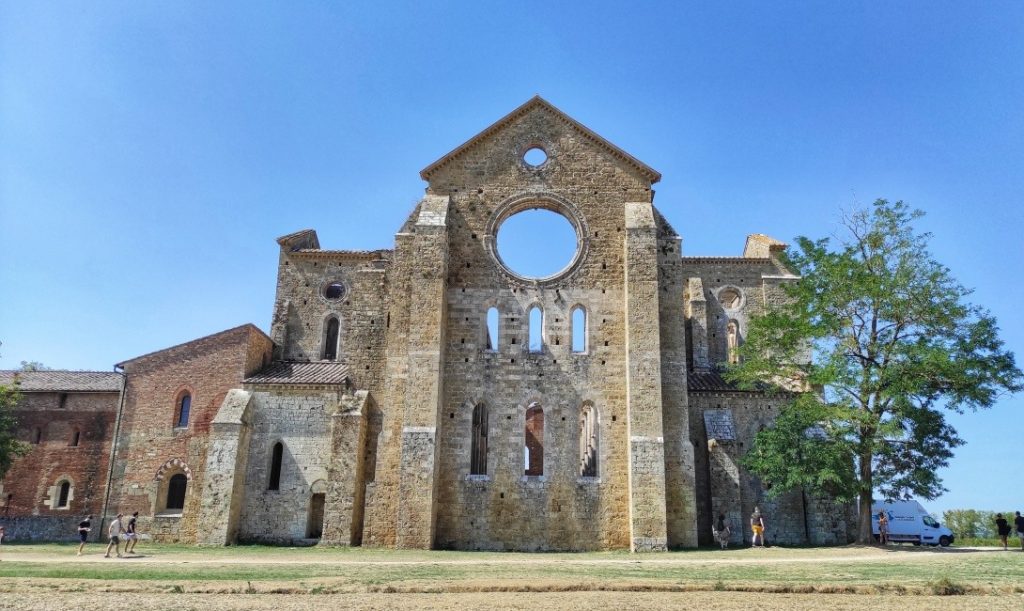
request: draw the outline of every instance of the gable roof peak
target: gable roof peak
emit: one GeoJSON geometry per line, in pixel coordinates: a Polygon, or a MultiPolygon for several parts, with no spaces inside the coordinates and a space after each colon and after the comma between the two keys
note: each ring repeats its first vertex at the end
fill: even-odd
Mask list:
{"type": "Polygon", "coordinates": [[[548,111],[580,132],[597,145],[631,165],[653,184],[661,180],[661,174],[568,115],[538,94],[537,94],[515,109],[442,157],[421,170],[420,177],[427,182],[435,172],[489,136],[503,128],[535,108],[542,108],[548,111]]]}

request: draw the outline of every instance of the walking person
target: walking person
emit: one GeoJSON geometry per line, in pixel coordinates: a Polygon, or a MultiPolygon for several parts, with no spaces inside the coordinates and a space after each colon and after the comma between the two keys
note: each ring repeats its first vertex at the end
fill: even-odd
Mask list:
{"type": "Polygon", "coordinates": [[[727,522],[726,522],[724,513],[720,513],[716,521],[713,526],[713,537],[720,545],[723,550],[727,549],[731,534],[731,530],[727,522]]]}
{"type": "Polygon", "coordinates": [[[92,516],[88,515],[85,519],[80,522],[78,526],[78,535],[80,540],[80,544],[77,553],[78,557],[82,555],[84,547],[87,541],[88,535],[91,529],[91,522],[92,516]]]}
{"type": "Polygon", "coordinates": [[[1011,531],[1010,527],[1007,521],[1001,513],[997,513],[995,521],[997,526],[997,533],[1005,551],[1008,549],[1008,537],[1011,531]]]}
{"type": "Polygon", "coordinates": [[[889,524],[888,518],[884,511],[885,510],[880,510],[878,515],[879,533],[879,540],[881,545],[887,545],[889,542],[888,532],[889,524]]]}
{"type": "Polygon", "coordinates": [[[133,553],[138,540],[138,536],[136,531],[138,511],[135,511],[132,515],[128,522],[128,523],[125,535],[125,555],[133,553]]]}
{"type": "Polygon", "coordinates": [[[120,541],[123,531],[122,521],[123,514],[119,513],[114,521],[113,520],[108,528],[109,541],[104,558],[110,558],[111,547],[116,548],[117,557],[122,557],[120,546],[120,541]]]}
{"type": "Polygon", "coordinates": [[[751,528],[753,533],[752,540],[752,546],[760,546],[764,547],[764,531],[765,529],[763,517],[758,507],[755,507],[750,519],[751,528]]]}
{"type": "Polygon", "coordinates": [[[1022,517],[1020,512],[1016,510],[1015,515],[1014,523],[1017,534],[1021,544],[1021,551],[1024,551],[1024,517],[1022,517]]]}

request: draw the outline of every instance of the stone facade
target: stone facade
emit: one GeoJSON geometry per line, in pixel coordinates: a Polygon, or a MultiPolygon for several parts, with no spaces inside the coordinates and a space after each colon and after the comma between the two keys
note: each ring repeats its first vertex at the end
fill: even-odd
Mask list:
{"type": "Polygon", "coordinates": [[[658,173],[539,98],[534,98],[421,172],[428,190],[396,235],[394,249],[370,251],[323,250],[313,229],[280,237],[277,289],[269,338],[249,325],[121,363],[126,380],[108,513],[140,511],[142,531],[161,539],[216,545],[246,542],[536,551],[625,549],[651,551],[709,543],[712,514],[727,513],[737,544],[748,538],[745,518],[758,503],[767,515],[769,540],[778,543],[845,543],[848,508],[796,493],[769,504],[758,481],[737,465],[759,427],[771,425],[780,400],[734,388],[721,379],[716,367],[732,358],[750,318],[783,296],[782,285],[795,279],[777,259],[784,245],[761,234],[750,235],[741,257],[683,258],[681,238],[653,204],[658,173]],[[576,233],[576,254],[562,271],[545,278],[527,278],[507,267],[496,247],[499,228],[512,216],[537,207],[565,216],[576,233]],[[583,324],[584,345],[573,346],[574,325],[583,324]],[[544,161],[531,164],[524,154],[540,148],[544,161]],[[187,423],[180,422],[186,395],[190,402],[187,423]]]}

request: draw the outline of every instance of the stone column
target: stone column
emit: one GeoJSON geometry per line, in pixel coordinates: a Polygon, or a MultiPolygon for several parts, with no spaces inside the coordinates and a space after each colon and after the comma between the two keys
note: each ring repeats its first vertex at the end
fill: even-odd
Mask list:
{"type": "Polygon", "coordinates": [[[626,370],[626,403],[629,443],[629,494],[631,551],[653,551],[667,549],[664,444],[662,418],[661,349],[659,315],[657,229],[652,205],[648,202],[630,202],[625,204],[626,220],[625,253],[626,370]]]}
{"type": "Polygon", "coordinates": [[[241,510],[244,502],[245,476],[247,466],[251,428],[249,419],[253,397],[252,393],[238,389],[232,389],[228,393],[210,426],[208,451],[197,528],[197,545],[229,545],[234,543],[237,535],[241,510]]]}
{"type": "Polygon", "coordinates": [[[358,391],[354,394],[342,396],[337,409],[331,416],[331,458],[328,469],[328,488],[325,500],[325,511],[322,543],[332,545],[356,545],[361,544],[365,486],[364,475],[365,444],[367,431],[368,404],[371,400],[368,391],[358,391]]]}
{"type": "Polygon", "coordinates": [[[709,371],[711,367],[709,355],[707,324],[707,305],[701,278],[693,277],[688,280],[690,329],[693,355],[693,366],[696,371],[709,371]]]}
{"type": "Polygon", "coordinates": [[[427,195],[423,200],[411,242],[409,296],[408,342],[407,347],[408,375],[402,411],[401,451],[396,544],[400,548],[430,549],[434,539],[437,485],[436,469],[438,448],[436,434],[443,393],[442,369],[444,360],[448,250],[447,225],[448,197],[427,195]]]}

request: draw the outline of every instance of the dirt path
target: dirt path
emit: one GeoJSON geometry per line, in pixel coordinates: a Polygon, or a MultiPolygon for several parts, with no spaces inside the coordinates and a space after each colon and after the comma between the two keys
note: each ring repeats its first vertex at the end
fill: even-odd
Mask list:
{"type": "Polygon", "coordinates": [[[518,554],[472,558],[446,558],[442,555],[428,558],[407,559],[397,558],[365,558],[323,555],[298,557],[269,550],[259,555],[246,556],[215,554],[205,557],[193,552],[181,553],[156,551],[120,558],[104,558],[102,551],[88,551],[82,556],[76,556],[73,550],[45,553],[7,548],[0,559],[5,562],[59,563],[102,563],[219,565],[302,565],[307,564],[349,566],[420,566],[433,565],[456,566],[497,565],[504,566],[529,565],[534,567],[545,564],[560,566],[593,565],[633,565],[656,566],[718,565],[797,563],[835,563],[901,561],[942,561],[964,554],[983,554],[1006,553],[997,548],[954,548],[940,549],[858,547],[840,551],[831,549],[826,555],[817,550],[774,548],[761,550],[747,549],[663,556],[658,555],[622,556],[615,558],[602,558],[583,555],[576,557],[518,554]]]}
{"type": "Polygon", "coordinates": [[[18,610],[80,609],[86,611],[114,609],[144,609],[156,611],[173,611],[222,609],[232,611],[308,611],[312,609],[357,609],[380,610],[402,609],[451,610],[563,609],[570,611],[697,608],[706,611],[741,609],[745,611],[819,611],[823,609],[842,611],[862,611],[866,609],[897,609],[901,611],[1006,610],[1023,608],[1024,600],[1020,597],[958,596],[945,597],[931,596],[900,597],[872,595],[796,594],[766,594],[722,592],[647,593],[643,592],[556,592],[541,593],[385,594],[305,595],[243,594],[180,594],[42,593],[7,595],[0,599],[0,608],[18,610]]]}

